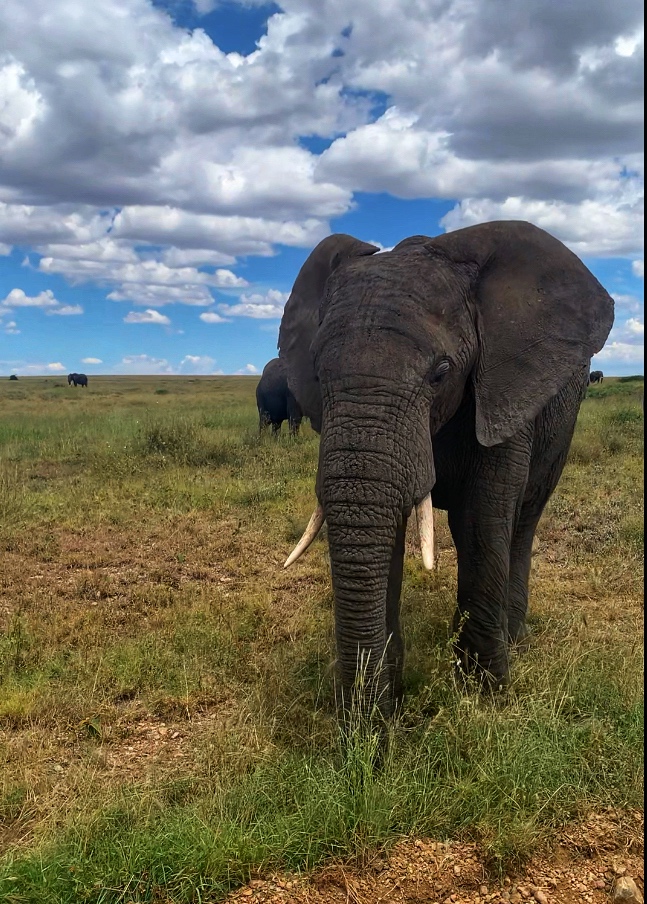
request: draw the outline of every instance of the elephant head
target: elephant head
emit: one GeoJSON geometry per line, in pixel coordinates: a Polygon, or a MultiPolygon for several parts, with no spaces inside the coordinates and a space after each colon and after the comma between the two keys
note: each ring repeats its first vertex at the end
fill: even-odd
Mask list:
{"type": "Polygon", "coordinates": [[[305,535],[286,565],[301,554],[326,518],[335,604],[336,643],[345,705],[349,704],[361,665],[385,715],[393,709],[393,679],[379,671],[389,640],[388,601],[400,593],[406,520],[417,506],[425,563],[432,564],[433,549],[430,493],[435,486],[434,439],[470,398],[474,441],[484,448],[500,445],[523,429],[591,358],[603,346],[613,321],[613,303],[604,289],[576,256],[552,236],[528,223],[511,221],[483,224],[433,238],[414,235],[386,253],[346,235],[331,235],[317,246],[301,268],[285,308],[279,335],[280,356],[286,362],[291,390],[321,437],[316,488],[318,504],[305,535]]]}

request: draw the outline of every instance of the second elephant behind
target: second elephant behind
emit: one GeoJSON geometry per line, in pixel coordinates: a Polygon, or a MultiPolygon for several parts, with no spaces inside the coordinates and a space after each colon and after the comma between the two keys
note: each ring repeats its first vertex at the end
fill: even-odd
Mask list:
{"type": "Polygon", "coordinates": [[[283,422],[288,421],[290,434],[294,436],[298,433],[303,414],[299,405],[288,386],[287,374],[285,363],[278,358],[270,360],[266,365],[256,390],[257,405],[259,413],[259,427],[261,431],[271,424],[273,434],[279,433],[283,422]]]}

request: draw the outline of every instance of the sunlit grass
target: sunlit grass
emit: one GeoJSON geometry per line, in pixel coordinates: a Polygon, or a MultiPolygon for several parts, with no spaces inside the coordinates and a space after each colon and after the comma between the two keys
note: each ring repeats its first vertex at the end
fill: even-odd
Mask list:
{"type": "Polygon", "coordinates": [[[280,566],[311,513],[318,440],[305,423],[298,438],[258,436],[253,378],[93,379],[87,392],[35,378],[0,385],[0,850],[0,899],[29,902],[190,901],[218,897],[250,875],[272,868],[308,868],[332,856],[360,855],[403,834],[476,838],[494,863],[523,858],[556,827],[592,808],[639,806],[642,799],[642,670],[643,456],[642,383],[611,381],[589,388],[566,469],[539,527],[532,579],[531,652],[514,660],[512,688],[501,702],[459,692],[454,683],[449,630],[455,595],[455,559],[444,515],[438,515],[439,570],[425,574],[411,535],[402,593],[406,648],[406,706],[390,732],[388,754],[376,769],[370,732],[343,746],[334,712],[332,602],[325,540],[316,540],[307,556],[286,573],[280,566]],[[164,728],[164,743],[150,740],[164,728]]]}

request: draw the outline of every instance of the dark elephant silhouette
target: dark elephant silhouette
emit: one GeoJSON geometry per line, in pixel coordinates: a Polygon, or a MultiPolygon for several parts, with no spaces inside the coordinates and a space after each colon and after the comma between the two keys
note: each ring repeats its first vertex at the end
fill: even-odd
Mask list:
{"type": "Polygon", "coordinates": [[[18,379],[17,375],[13,374],[9,377],[10,382],[11,381],[17,381],[18,379]]]}
{"type": "Polygon", "coordinates": [[[287,375],[285,364],[282,360],[276,358],[269,361],[264,368],[256,390],[257,405],[259,413],[259,427],[261,431],[271,424],[273,434],[279,434],[283,421],[287,420],[289,424],[289,431],[291,435],[297,435],[303,415],[300,407],[288,386],[287,375]]]}
{"type": "Polygon", "coordinates": [[[399,625],[407,522],[415,509],[424,566],[434,567],[434,507],[447,511],[458,562],[457,603],[453,624],[455,660],[459,673],[474,672],[487,687],[498,688],[507,684],[513,651],[527,644],[527,609],[533,540],[538,523],[566,462],[593,355],[602,349],[614,321],[614,301],[585,265],[557,239],[527,222],[491,222],[432,237],[411,236],[387,252],[347,235],[329,235],[314,249],[297,276],[283,314],[279,336],[280,357],[287,363],[289,386],[320,438],[315,510],[303,537],[285,564],[296,561],[326,521],[332,580],[339,680],[336,686],[343,719],[353,712],[391,716],[403,695],[404,640],[399,625]]]}
{"type": "Polygon", "coordinates": [[[85,374],[73,373],[68,374],[68,385],[87,387],[88,385],[88,379],[85,374]]]}
{"type": "Polygon", "coordinates": [[[599,383],[603,382],[604,376],[602,370],[596,370],[590,372],[589,379],[589,384],[599,383]]]}

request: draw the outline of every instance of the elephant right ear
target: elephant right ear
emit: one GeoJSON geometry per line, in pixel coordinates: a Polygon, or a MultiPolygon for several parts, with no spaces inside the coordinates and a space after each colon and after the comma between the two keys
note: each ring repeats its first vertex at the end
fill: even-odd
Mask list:
{"type": "Polygon", "coordinates": [[[319,326],[319,308],[324,295],[327,280],[339,265],[352,258],[374,254],[379,248],[344,234],[333,234],[321,241],[310,254],[298,274],[283,313],[278,340],[279,356],[286,364],[290,389],[313,427],[319,433],[321,429],[321,396],[314,368],[311,346],[319,326]]]}

